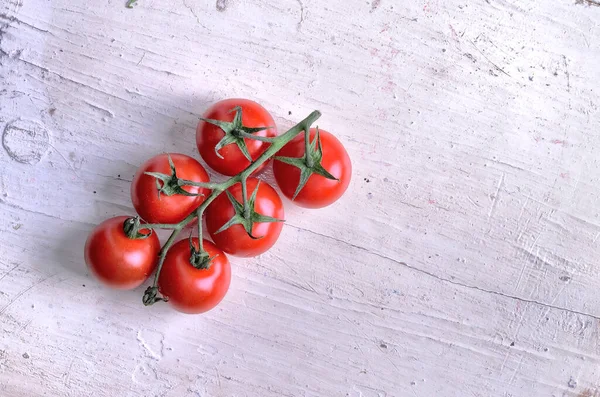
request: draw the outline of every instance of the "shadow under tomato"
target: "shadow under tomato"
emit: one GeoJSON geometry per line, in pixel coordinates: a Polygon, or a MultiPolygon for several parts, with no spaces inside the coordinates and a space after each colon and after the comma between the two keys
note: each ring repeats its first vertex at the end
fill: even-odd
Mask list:
{"type": "Polygon", "coordinates": [[[87,237],[94,225],[86,223],[80,223],[66,229],[59,239],[54,250],[51,250],[49,257],[50,263],[60,264],[64,268],[74,273],[79,276],[88,277],[92,277],[85,263],[84,256],[84,248],[87,237]]]}

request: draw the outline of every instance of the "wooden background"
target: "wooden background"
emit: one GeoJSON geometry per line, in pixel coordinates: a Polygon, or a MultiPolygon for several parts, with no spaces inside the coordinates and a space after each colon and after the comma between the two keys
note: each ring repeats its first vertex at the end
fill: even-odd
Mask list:
{"type": "Polygon", "coordinates": [[[600,9],[592,0],[411,0],[142,0],[131,10],[120,1],[4,0],[0,5],[0,167],[0,396],[55,396],[328,396],[600,397],[600,253],[600,201],[598,151],[600,144],[600,9]],[[286,203],[287,219],[281,238],[270,252],[252,260],[232,259],[233,277],[230,291],[220,307],[202,316],[181,315],[164,305],[141,306],[142,289],[118,293],[102,287],[87,273],[81,252],[88,232],[106,217],[132,213],[128,187],[135,170],[145,159],[167,150],[196,155],[194,131],[198,116],[213,102],[228,97],[249,97],[268,107],[283,131],[317,108],[324,113],[318,124],[337,135],[348,149],[354,164],[353,182],[344,198],[329,208],[309,212],[286,203]]]}

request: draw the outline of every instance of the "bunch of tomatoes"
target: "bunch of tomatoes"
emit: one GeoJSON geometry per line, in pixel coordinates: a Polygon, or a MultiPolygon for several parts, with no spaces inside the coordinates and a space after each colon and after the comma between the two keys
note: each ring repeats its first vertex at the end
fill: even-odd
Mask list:
{"type": "Polygon", "coordinates": [[[227,99],[215,103],[201,117],[196,130],[196,142],[200,156],[211,169],[230,178],[220,183],[211,182],[208,174],[202,164],[192,157],[177,153],[160,154],[146,161],[137,171],[131,184],[131,197],[137,216],[119,216],[106,220],[91,231],[84,248],[85,260],[92,273],[104,284],[117,289],[133,289],[141,285],[155,272],[153,285],[146,289],[143,299],[145,305],[167,300],[176,310],[187,313],[200,313],[212,309],[223,299],[229,288],[231,277],[231,268],[228,256],[251,257],[264,253],[276,243],[283,227],[284,207],[278,191],[258,176],[271,162],[275,179],[280,192],[297,205],[308,208],[322,208],[338,200],[345,193],[351,178],[351,161],[344,146],[330,132],[310,126],[321,114],[317,111],[283,134],[279,135],[272,116],[259,103],[246,99],[227,99]],[[191,225],[197,226],[197,237],[190,236],[176,241],[180,231],[191,225]],[[157,228],[172,230],[171,235],[162,247],[156,232],[157,228]],[[212,241],[203,238],[202,219],[212,241]]]}

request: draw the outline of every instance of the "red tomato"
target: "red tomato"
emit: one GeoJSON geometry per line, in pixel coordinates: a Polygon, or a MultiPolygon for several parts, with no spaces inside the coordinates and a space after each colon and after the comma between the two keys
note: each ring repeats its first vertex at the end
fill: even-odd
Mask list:
{"type": "MultiPolygon", "coordinates": [[[[198,150],[204,161],[214,170],[224,175],[231,176],[238,174],[251,164],[235,142],[222,147],[219,151],[221,159],[214,149],[225,136],[224,130],[219,126],[201,120],[197,126],[196,139],[198,150]]],[[[244,127],[253,128],[275,126],[275,122],[266,109],[256,102],[245,99],[226,99],[216,103],[203,114],[203,118],[230,122],[234,121],[236,113],[235,108],[240,106],[242,113],[241,122],[244,127]]],[[[239,138],[247,148],[248,153],[253,160],[257,159],[268,147],[269,143],[247,138],[239,138]]],[[[257,132],[253,132],[252,135],[264,137],[273,137],[277,135],[277,128],[269,128],[257,132]]],[[[254,173],[258,173],[269,161],[265,161],[254,173]]]]}
{"type": "MultiPolygon", "coordinates": [[[[225,296],[229,288],[231,276],[230,264],[225,254],[211,242],[203,239],[203,247],[212,259],[208,269],[197,269],[190,262],[191,252],[189,240],[185,239],[174,244],[168,252],[159,277],[158,284],[160,293],[168,298],[168,302],[179,311],[192,314],[205,312],[215,307],[225,296]]],[[[198,249],[198,238],[194,237],[192,241],[196,249],[198,249]]]]}
{"type": "MultiPolygon", "coordinates": [[[[145,174],[145,172],[153,172],[171,175],[171,171],[167,154],[160,154],[146,161],[137,171],[131,185],[131,197],[134,208],[141,218],[148,223],[171,224],[180,222],[202,203],[210,193],[209,189],[185,185],[182,189],[190,193],[205,195],[193,196],[188,196],[181,194],[176,194],[169,196],[161,192],[160,197],[156,183],[157,178],[145,174]]],[[[175,166],[177,178],[199,182],[209,182],[209,177],[205,170],[199,162],[187,155],[172,153],[170,156],[175,166]]]]}
{"type": "MultiPolygon", "coordinates": [[[[118,216],[105,221],[92,230],[86,242],[84,250],[86,264],[94,275],[103,283],[117,289],[134,289],[143,283],[153,271],[157,262],[159,251],[161,247],[158,237],[153,232],[149,237],[141,239],[129,239],[122,228],[128,216],[118,216]]],[[[141,229],[144,234],[149,231],[141,229]]]]}
{"type": "MultiPolygon", "coordinates": [[[[329,179],[317,174],[312,174],[305,185],[293,201],[297,205],[308,208],[320,208],[330,205],[342,196],[350,183],[352,171],[351,161],[345,148],[337,138],[323,129],[319,129],[322,152],[321,166],[339,180],[329,179]]],[[[300,180],[300,169],[294,166],[275,159],[273,165],[274,176],[283,194],[291,200],[294,196],[300,180]]],[[[301,158],[305,155],[305,141],[303,132],[286,145],[278,152],[276,156],[301,158]]],[[[312,128],[310,132],[310,143],[315,137],[316,129],[312,128]]]]}
{"type": "MultiPolygon", "coordinates": [[[[222,193],[209,205],[206,211],[206,221],[207,229],[216,245],[225,252],[239,257],[248,257],[260,255],[272,247],[278,239],[283,226],[283,222],[255,222],[251,228],[252,235],[259,238],[254,239],[250,237],[242,224],[235,224],[219,233],[215,233],[236,214],[234,207],[226,193],[222,193]]],[[[248,178],[247,183],[247,195],[249,199],[258,185],[254,207],[254,212],[257,216],[270,217],[280,220],[284,220],[284,211],[281,199],[275,190],[268,184],[255,178],[248,178]]],[[[241,204],[243,203],[241,183],[237,183],[228,189],[229,193],[241,204]]]]}

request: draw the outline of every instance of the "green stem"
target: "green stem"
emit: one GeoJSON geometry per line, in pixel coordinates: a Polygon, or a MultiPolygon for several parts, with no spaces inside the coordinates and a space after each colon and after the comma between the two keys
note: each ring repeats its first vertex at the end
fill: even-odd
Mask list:
{"type": "Polygon", "coordinates": [[[264,137],[256,135],[251,134],[243,131],[240,132],[240,137],[256,140],[264,142],[270,143],[274,142],[277,138],[278,137],[269,138],[271,137],[264,137]]]}
{"type": "Polygon", "coordinates": [[[206,188],[211,190],[219,187],[221,184],[217,183],[203,182],[197,182],[189,180],[182,179],[178,179],[178,185],[181,186],[192,186],[206,188]]]}
{"type": "Polygon", "coordinates": [[[177,228],[179,224],[141,224],[139,229],[175,229],[177,228]]]}
{"type": "Polygon", "coordinates": [[[202,213],[200,213],[198,209],[197,209],[195,213],[197,218],[198,226],[197,224],[198,231],[199,249],[202,253],[203,249],[203,234],[202,217],[202,213]]]}
{"type": "Polygon", "coordinates": [[[249,203],[248,205],[247,188],[247,179],[243,178],[241,181],[242,189],[242,193],[244,212],[244,219],[248,219],[250,212],[249,203]]]}
{"type": "Polygon", "coordinates": [[[310,128],[305,129],[305,159],[306,165],[310,168],[314,167],[314,162],[312,157],[310,154],[310,128]]]}
{"type": "MultiPolygon", "coordinates": [[[[190,223],[196,216],[196,212],[193,212],[189,215],[182,221],[177,224],[171,225],[160,225],[162,229],[166,227],[163,226],[174,229],[170,236],[161,249],[159,253],[159,260],[154,278],[153,287],[157,287],[157,285],[161,270],[168,251],[173,244],[176,238],[184,227],[190,223]]],[[[144,225],[145,228],[152,225],[144,225]]]]}

